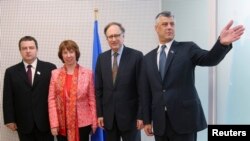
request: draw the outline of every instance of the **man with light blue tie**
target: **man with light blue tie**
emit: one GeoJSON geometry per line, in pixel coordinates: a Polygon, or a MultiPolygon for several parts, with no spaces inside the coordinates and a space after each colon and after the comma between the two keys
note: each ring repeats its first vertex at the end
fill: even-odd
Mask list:
{"type": "Polygon", "coordinates": [[[149,136],[155,136],[155,141],[196,141],[197,132],[206,128],[207,125],[200,100],[195,87],[195,78],[194,74],[196,66],[214,66],[218,64],[232,48],[232,43],[240,38],[244,31],[244,27],[240,25],[231,28],[233,21],[231,21],[225,26],[213,48],[209,51],[202,49],[193,42],[178,42],[174,40],[175,32],[175,22],[174,17],[170,11],[163,11],[156,16],[155,23],[155,29],[157,33],[159,41],[158,47],[146,54],[143,60],[140,87],[140,91],[143,98],[143,109],[144,131],[149,136]]]}

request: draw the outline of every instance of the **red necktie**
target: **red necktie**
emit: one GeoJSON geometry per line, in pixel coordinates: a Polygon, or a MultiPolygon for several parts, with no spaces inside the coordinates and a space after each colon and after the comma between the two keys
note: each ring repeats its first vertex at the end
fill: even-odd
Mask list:
{"type": "Polygon", "coordinates": [[[32,73],[31,69],[32,65],[28,65],[27,68],[28,68],[27,73],[28,81],[30,84],[31,86],[32,84],[32,73]]]}

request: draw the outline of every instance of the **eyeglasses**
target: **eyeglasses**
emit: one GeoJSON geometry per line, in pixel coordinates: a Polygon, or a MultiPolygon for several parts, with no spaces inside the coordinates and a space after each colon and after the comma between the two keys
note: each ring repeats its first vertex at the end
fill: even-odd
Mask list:
{"type": "Polygon", "coordinates": [[[121,33],[119,34],[115,34],[108,36],[107,37],[108,40],[112,40],[113,38],[117,39],[118,38],[123,34],[121,33]]]}

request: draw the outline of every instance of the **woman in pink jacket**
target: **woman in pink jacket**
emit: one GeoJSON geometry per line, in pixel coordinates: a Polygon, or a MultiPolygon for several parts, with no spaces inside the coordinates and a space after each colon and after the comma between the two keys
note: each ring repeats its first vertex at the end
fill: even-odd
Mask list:
{"type": "Polygon", "coordinates": [[[49,116],[52,135],[57,136],[57,141],[88,141],[90,132],[95,132],[97,127],[96,104],[94,90],[93,75],[92,71],[82,67],[77,63],[80,56],[79,46],[72,40],[65,40],[60,44],[59,49],[58,55],[61,60],[64,64],[62,67],[52,71],[51,82],[50,82],[48,102],[49,106],[49,116]]]}

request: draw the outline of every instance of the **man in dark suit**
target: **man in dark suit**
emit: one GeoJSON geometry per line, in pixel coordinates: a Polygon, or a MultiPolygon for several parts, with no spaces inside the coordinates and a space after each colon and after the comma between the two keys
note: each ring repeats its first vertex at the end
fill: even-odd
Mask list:
{"type": "Polygon", "coordinates": [[[144,130],[147,135],[150,136],[154,135],[156,141],[196,141],[197,132],[206,128],[207,126],[201,103],[195,87],[195,78],[194,74],[196,66],[213,66],[218,64],[232,48],[232,43],[240,38],[244,31],[244,27],[240,25],[231,28],[233,21],[230,21],[226,27],[222,31],[217,41],[211,50],[209,51],[204,50],[199,47],[193,42],[178,42],[174,40],[175,32],[175,25],[174,16],[168,11],[163,11],[156,16],[155,29],[157,33],[159,41],[158,47],[152,50],[152,51],[145,55],[142,65],[142,77],[140,90],[143,96],[143,102],[144,130]]]}
{"type": "Polygon", "coordinates": [[[140,141],[140,130],[143,126],[142,120],[141,105],[139,100],[138,87],[137,89],[142,57],[144,56],[141,52],[124,46],[124,36],[125,30],[120,23],[112,22],[105,27],[104,32],[106,36],[108,42],[111,49],[99,55],[96,65],[95,81],[96,91],[97,108],[98,116],[98,123],[99,127],[105,128],[107,141],[120,141],[120,137],[125,141],[140,141]]]}
{"type": "Polygon", "coordinates": [[[41,61],[37,58],[38,46],[37,42],[35,38],[30,36],[24,36],[19,41],[19,50],[22,57],[22,62],[19,63],[6,69],[4,80],[3,97],[3,106],[4,122],[7,127],[16,132],[17,130],[20,141],[53,141],[54,139],[50,132],[49,120],[48,113],[48,93],[51,71],[57,67],[50,63],[41,61]],[[26,73],[30,71],[27,66],[31,65],[31,76],[29,81],[26,73]]]}

